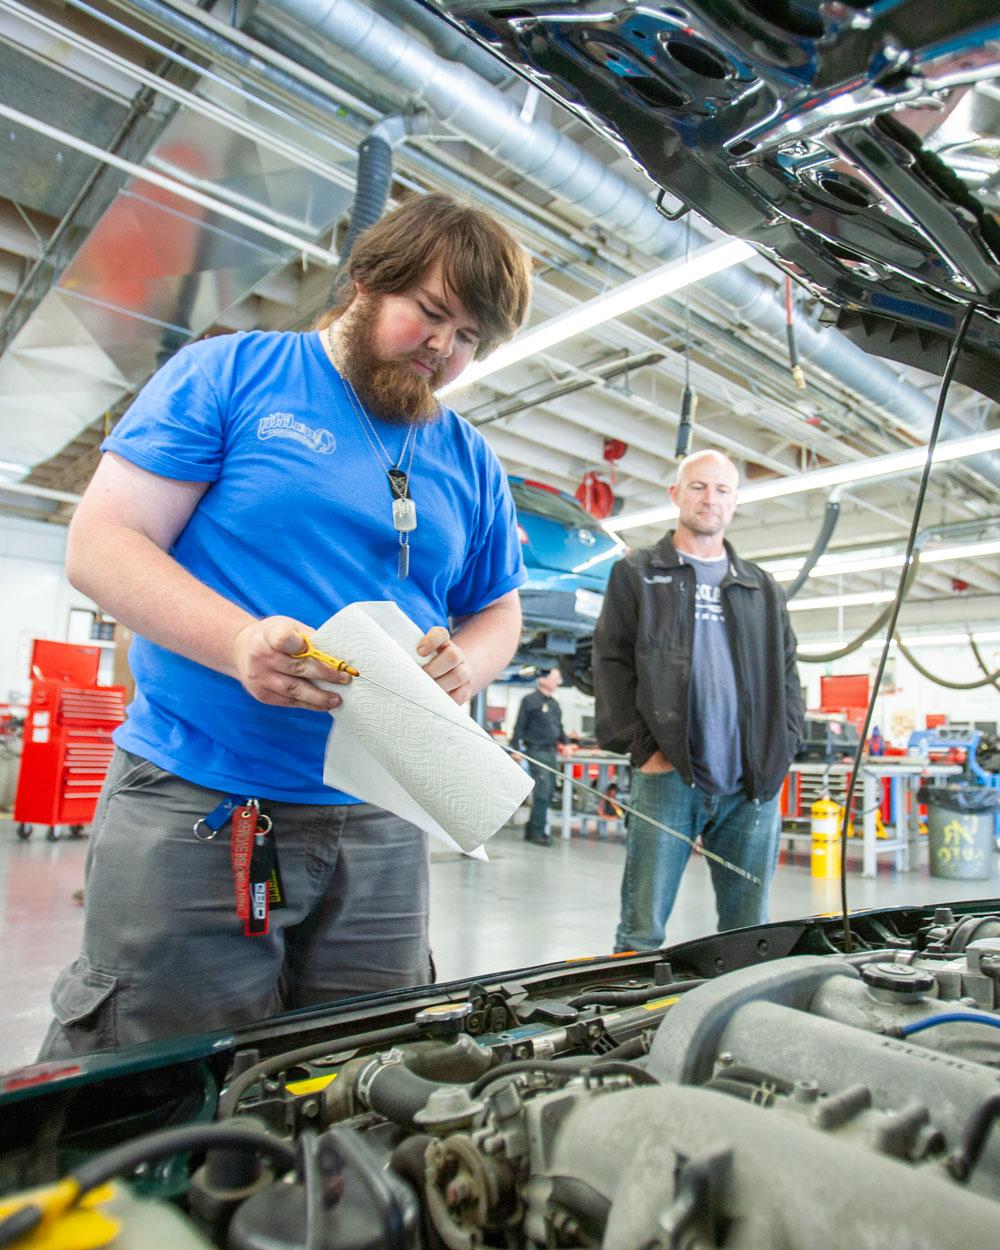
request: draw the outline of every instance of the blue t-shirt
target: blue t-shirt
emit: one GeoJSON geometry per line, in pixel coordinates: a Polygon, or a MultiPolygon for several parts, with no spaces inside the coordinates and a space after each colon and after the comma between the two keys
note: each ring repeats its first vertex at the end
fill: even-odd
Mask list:
{"type": "Polygon", "coordinates": [[[721,598],[721,584],[729,570],[728,556],[705,560],[683,553],[681,559],[693,568],[696,580],[695,603],[695,624],[689,697],[689,742],[692,767],[698,788],[711,793],[725,795],[735,794],[740,790],[742,777],[741,737],[739,729],[735,675],[721,598]]]}
{"type": "MultiPolygon", "coordinates": [[[[216,337],[184,348],[153,377],[101,447],[167,479],[211,483],[169,553],[199,580],[257,617],[287,614],[315,628],[347,603],[391,599],[424,630],[475,613],[521,584],[525,578],[510,491],[498,460],[479,433],[450,409],[417,432],[410,478],[419,523],[410,537],[410,572],[405,581],[397,578],[398,536],[392,522],[390,489],[385,469],[366,440],[344,387],[315,334],[251,332],[216,337]]],[[[353,800],[322,783],[323,757],[330,724],[328,713],[267,706],[250,697],[239,682],[136,636],[129,655],[137,693],[115,742],[178,776],[208,788],[293,802],[334,804],[353,800]]],[[[406,427],[374,421],[379,437],[394,460],[402,447],[406,427]]]]}

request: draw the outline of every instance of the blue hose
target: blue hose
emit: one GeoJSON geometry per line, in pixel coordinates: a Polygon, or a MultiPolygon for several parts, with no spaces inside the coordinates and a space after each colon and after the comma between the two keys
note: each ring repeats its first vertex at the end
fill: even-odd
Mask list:
{"type": "Polygon", "coordinates": [[[996,1028],[1000,1028],[1000,1020],[997,1016],[965,1011],[966,1012],[950,1012],[919,1020],[892,1030],[898,1037],[907,1037],[925,1029],[948,1023],[974,1023],[986,1025],[996,1028]]]}

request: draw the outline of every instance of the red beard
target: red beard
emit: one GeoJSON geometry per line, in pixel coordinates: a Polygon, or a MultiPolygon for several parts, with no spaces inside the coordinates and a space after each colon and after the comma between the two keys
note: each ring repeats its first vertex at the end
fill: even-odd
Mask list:
{"type": "Polygon", "coordinates": [[[358,397],[372,415],[388,423],[399,425],[424,424],[435,419],[441,410],[433,392],[444,382],[445,362],[426,353],[413,353],[401,358],[381,360],[374,355],[374,337],[381,305],[379,296],[359,296],[349,311],[345,332],[338,343],[342,371],[352,384],[358,397]],[[432,370],[428,376],[413,366],[413,360],[425,365],[432,370]]]}

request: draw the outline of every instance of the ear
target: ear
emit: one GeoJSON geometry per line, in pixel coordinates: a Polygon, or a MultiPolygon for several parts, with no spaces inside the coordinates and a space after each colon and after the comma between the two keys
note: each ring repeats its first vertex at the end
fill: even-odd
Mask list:
{"type": "Polygon", "coordinates": [[[669,497],[672,503],[676,504],[677,500],[677,495],[678,489],[677,484],[671,483],[668,488],[669,497]]]}
{"type": "Polygon", "coordinates": [[[356,279],[354,281],[355,293],[359,295],[366,295],[370,294],[369,288],[362,282],[356,279]]]}

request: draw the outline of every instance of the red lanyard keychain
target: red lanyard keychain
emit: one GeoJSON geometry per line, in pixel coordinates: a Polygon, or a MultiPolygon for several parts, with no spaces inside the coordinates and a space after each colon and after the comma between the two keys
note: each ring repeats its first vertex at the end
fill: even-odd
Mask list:
{"type": "Polygon", "coordinates": [[[250,798],[245,804],[235,808],[232,815],[231,858],[234,881],[236,915],[247,922],[250,915],[249,890],[250,867],[260,814],[258,801],[250,798]]]}
{"type": "Polygon", "coordinates": [[[247,936],[261,936],[269,933],[269,914],[271,906],[284,906],[284,900],[270,818],[259,811],[259,802],[254,798],[233,811],[231,850],[237,915],[244,920],[244,931],[247,936]]]}
{"type": "Polygon", "coordinates": [[[269,910],[286,906],[271,821],[266,814],[260,812],[259,801],[252,797],[241,801],[231,795],[194,825],[194,835],[201,841],[211,841],[230,816],[232,821],[231,850],[235,907],[237,916],[244,921],[244,931],[247,936],[262,936],[269,932],[269,910]],[[200,832],[203,825],[206,832],[200,832]]]}

